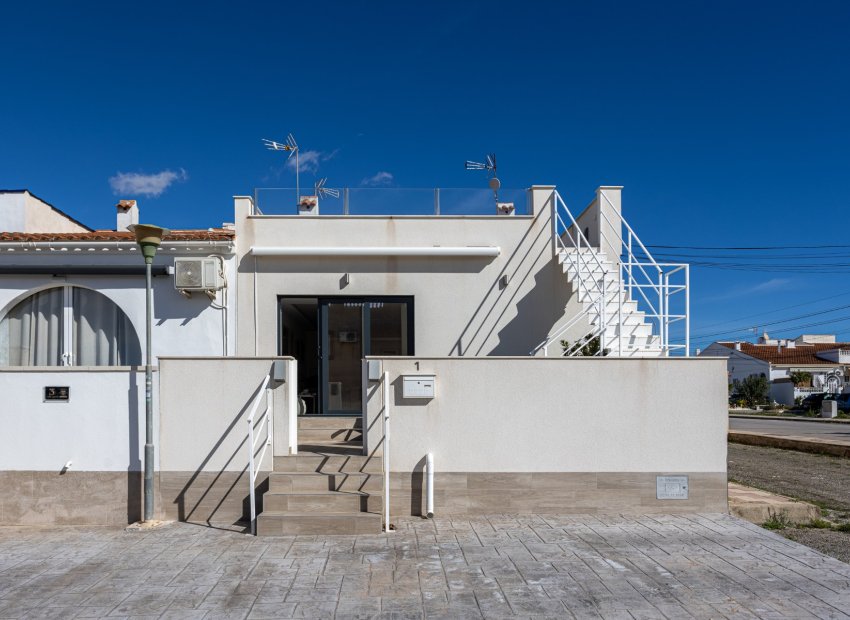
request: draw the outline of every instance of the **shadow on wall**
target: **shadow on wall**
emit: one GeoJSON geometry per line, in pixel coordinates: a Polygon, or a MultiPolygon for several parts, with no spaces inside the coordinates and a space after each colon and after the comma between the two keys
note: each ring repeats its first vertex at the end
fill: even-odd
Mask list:
{"type": "MultiPolygon", "coordinates": [[[[516,355],[519,349],[528,344],[529,340],[533,342],[533,347],[547,338],[551,329],[563,316],[563,311],[571,296],[571,288],[564,277],[560,264],[556,261],[550,261],[539,271],[534,276],[535,285],[516,305],[517,314],[498,332],[499,342],[487,355],[516,355]],[[561,278],[561,282],[556,281],[561,278]]],[[[520,354],[529,354],[531,347],[526,351],[520,354]]],[[[477,354],[482,354],[480,348],[477,354]]]]}
{"type": "Polygon", "coordinates": [[[132,368],[128,374],[128,404],[129,420],[128,447],[129,461],[127,469],[127,523],[134,523],[141,520],[143,515],[142,510],[143,497],[142,493],[143,473],[142,461],[140,455],[140,422],[139,399],[138,376],[137,368],[132,368]]]}
{"type": "Polygon", "coordinates": [[[553,255],[535,277],[535,286],[524,298],[524,312],[517,306],[518,315],[499,331],[499,341],[494,347],[489,340],[504,315],[512,307],[511,303],[519,292],[519,288],[532,273],[540,258],[551,252],[551,211],[549,201],[534,218],[534,224],[530,226],[494,280],[449,353],[448,356],[479,355],[527,355],[529,351],[547,336],[553,324],[560,318],[569,295],[566,280],[561,287],[552,276],[559,266],[553,255]],[[542,313],[551,322],[538,324],[528,318],[542,313]],[[500,280],[505,276],[509,279],[506,287],[500,287],[500,280]],[[543,312],[534,312],[536,303],[543,312]]]}
{"type": "MultiPolygon", "coordinates": [[[[249,474],[247,465],[240,470],[227,470],[239,453],[243,453],[248,440],[247,435],[243,436],[235,448],[218,471],[204,471],[208,463],[212,460],[231,433],[237,432],[238,423],[244,423],[249,407],[259,393],[261,386],[258,386],[240,410],[230,422],[211,450],[179,491],[173,503],[177,505],[177,518],[182,521],[213,527],[217,524],[244,525],[250,518],[250,495],[243,490],[247,487],[249,474]],[[239,505],[237,511],[232,508],[239,505]]],[[[264,480],[257,489],[256,497],[258,515],[262,510],[262,494],[267,488],[268,481],[264,480]]],[[[264,447],[261,441],[254,457],[256,458],[264,447]]]]}
{"type": "Polygon", "coordinates": [[[187,298],[174,289],[168,290],[156,289],[154,297],[153,319],[158,327],[170,320],[181,320],[180,325],[185,325],[202,314],[205,310],[209,308],[212,302],[206,294],[197,292],[192,293],[191,297],[187,298]]]}

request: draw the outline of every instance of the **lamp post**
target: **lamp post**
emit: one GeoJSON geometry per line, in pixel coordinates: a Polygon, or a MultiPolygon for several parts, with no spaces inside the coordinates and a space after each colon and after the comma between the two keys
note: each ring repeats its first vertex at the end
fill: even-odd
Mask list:
{"type": "Polygon", "coordinates": [[[152,388],[151,342],[152,312],[152,278],[151,269],[154,258],[164,236],[168,234],[170,230],[153,225],[136,224],[128,226],[128,230],[133,232],[143,255],[146,267],[146,365],[145,369],[146,377],[145,384],[146,406],[146,438],[144,454],[144,506],[143,521],[148,521],[152,519],[154,506],[153,485],[154,454],[153,437],[152,388]]]}

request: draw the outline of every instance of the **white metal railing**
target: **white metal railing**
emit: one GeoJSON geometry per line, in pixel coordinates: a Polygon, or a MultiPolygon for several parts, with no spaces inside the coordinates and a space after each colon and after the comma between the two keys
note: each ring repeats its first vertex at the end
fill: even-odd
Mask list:
{"type": "MultiPolygon", "coordinates": [[[[600,205],[601,221],[605,221],[609,227],[625,231],[625,238],[620,238],[620,256],[616,257],[620,264],[620,287],[626,297],[637,302],[653,326],[653,335],[658,337],[658,343],[664,356],[680,350],[687,357],[690,351],[689,298],[689,265],[685,263],[658,263],[623,216],[619,214],[619,222],[612,223],[600,205]],[[670,327],[679,322],[683,322],[683,343],[674,342],[671,338],[670,327]],[[681,292],[682,296],[681,310],[677,312],[671,311],[671,303],[677,301],[681,292]],[[638,257],[635,253],[635,246],[642,253],[638,257]]],[[[605,238],[604,229],[600,227],[601,244],[617,247],[617,243],[605,238]]],[[[599,193],[611,208],[615,208],[604,192],[599,193]]]]}
{"type": "Polygon", "coordinates": [[[383,410],[382,420],[383,438],[383,460],[382,464],[383,472],[383,503],[385,531],[391,532],[390,511],[390,459],[389,452],[390,430],[390,392],[389,373],[385,370],[382,375],[382,388],[383,410]]]}
{"type": "Polygon", "coordinates": [[[247,419],[248,426],[247,445],[249,451],[248,458],[249,487],[250,503],[250,524],[252,534],[256,535],[256,507],[255,484],[258,473],[257,466],[261,463],[267,449],[272,443],[273,391],[268,387],[271,380],[272,371],[270,371],[261,384],[252,403],[247,419]],[[255,432],[255,428],[264,426],[265,425],[266,435],[264,444],[257,457],[257,439],[262,440],[262,436],[255,432]],[[255,415],[265,395],[266,407],[255,424],[255,415]],[[260,436],[255,439],[255,434],[260,436]]]}
{"type": "MultiPolygon", "coordinates": [[[[591,307],[595,307],[602,321],[602,326],[606,325],[606,310],[609,279],[609,271],[601,261],[558,192],[553,190],[552,199],[553,225],[553,236],[556,256],[564,257],[568,274],[572,274],[581,283],[583,290],[578,293],[590,296],[591,307]]],[[[587,312],[583,312],[573,318],[534,348],[529,354],[534,355],[542,351],[544,355],[548,355],[548,346],[581,319],[587,316],[587,312]]],[[[600,351],[604,351],[607,345],[605,328],[598,333],[601,340],[600,351]]]]}
{"type": "Polygon", "coordinates": [[[577,284],[577,292],[588,297],[579,299],[584,308],[531,351],[531,356],[541,352],[546,356],[548,346],[583,319],[588,320],[594,327],[564,351],[563,355],[574,355],[592,338],[600,338],[599,355],[621,355],[629,348],[624,343],[624,304],[633,301],[653,330],[645,342],[665,356],[677,351],[689,356],[690,335],[689,320],[689,265],[677,263],[658,263],[631,227],[602,191],[601,196],[619,215],[614,223],[599,203],[594,204],[599,214],[599,247],[592,246],[557,190],[552,194],[553,236],[556,255],[569,262],[565,271],[577,284]],[[618,254],[610,258],[620,265],[613,275],[599,257],[606,248],[613,248],[618,254]],[[671,333],[671,326],[683,322],[681,344],[671,333]],[[607,239],[604,224],[620,233],[616,239],[607,239]],[[608,342],[607,329],[617,326],[616,342],[608,342]]]}

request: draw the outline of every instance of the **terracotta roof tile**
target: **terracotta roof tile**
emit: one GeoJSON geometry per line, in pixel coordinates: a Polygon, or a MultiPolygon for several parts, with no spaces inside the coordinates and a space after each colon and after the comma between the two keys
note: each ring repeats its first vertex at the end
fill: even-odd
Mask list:
{"type": "MultiPolygon", "coordinates": [[[[54,242],[131,242],[135,240],[134,235],[128,231],[97,230],[89,232],[75,233],[36,233],[0,232],[0,242],[33,242],[37,243],[54,242]]],[[[231,241],[235,236],[235,232],[229,229],[213,228],[215,229],[173,230],[163,240],[167,242],[186,241],[231,241]]]]}
{"type": "MultiPolygon", "coordinates": [[[[832,343],[797,344],[793,347],[784,346],[779,349],[777,345],[757,344],[741,342],[741,352],[774,365],[799,365],[803,366],[816,365],[837,365],[835,363],[817,356],[818,352],[840,349],[850,349],[850,343],[838,342],[832,343]]],[[[720,342],[719,344],[731,349],[735,348],[735,342],[720,342]]]]}

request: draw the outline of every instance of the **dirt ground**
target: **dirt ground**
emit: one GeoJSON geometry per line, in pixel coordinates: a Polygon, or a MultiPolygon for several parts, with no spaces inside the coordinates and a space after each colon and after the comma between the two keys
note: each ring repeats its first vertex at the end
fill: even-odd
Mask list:
{"type": "MultiPolygon", "coordinates": [[[[821,507],[824,518],[837,524],[850,523],[850,459],[730,443],[728,447],[728,474],[731,481],[810,502],[821,507]]],[[[802,527],[790,527],[777,531],[786,537],[816,549],[825,554],[850,563],[850,532],[802,527]]]]}

